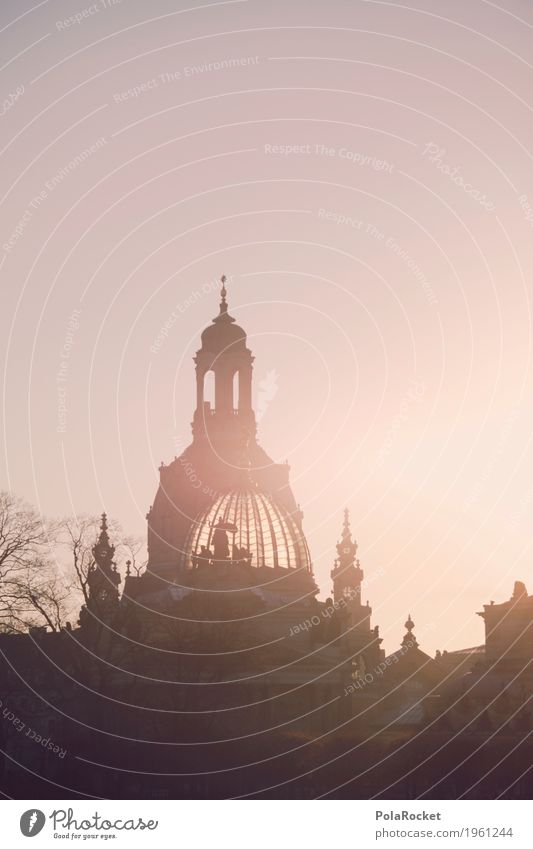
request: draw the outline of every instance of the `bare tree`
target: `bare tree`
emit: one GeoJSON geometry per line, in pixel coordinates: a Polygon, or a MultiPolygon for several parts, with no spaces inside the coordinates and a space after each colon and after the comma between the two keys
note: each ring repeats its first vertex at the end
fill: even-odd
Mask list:
{"type": "Polygon", "coordinates": [[[0,582],[10,581],[11,577],[41,555],[47,544],[48,540],[46,524],[33,508],[11,493],[3,491],[0,494],[0,582]]]}
{"type": "MultiPolygon", "coordinates": [[[[0,491],[0,632],[21,632],[36,626],[44,626],[56,632],[66,625],[68,617],[77,619],[81,605],[89,602],[89,575],[95,564],[93,549],[100,532],[101,516],[81,515],[47,523],[29,504],[9,493],[0,491]]],[[[128,568],[138,575],[144,566],[141,556],[143,541],[135,536],[124,536],[117,522],[109,522],[109,533],[116,546],[117,562],[131,561],[128,568]]]]}
{"type": "Polygon", "coordinates": [[[35,509],[13,494],[3,491],[0,494],[0,631],[11,631],[25,630],[33,625],[46,624],[56,629],[60,626],[63,594],[59,588],[50,557],[55,528],[41,517],[35,509]]]}
{"type": "Polygon", "coordinates": [[[44,561],[35,561],[19,572],[2,594],[4,610],[9,612],[8,618],[9,625],[4,630],[25,631],[33,627],[43,626],[58,632],[65,624],[69,609],[70,594],[61,579],[57,576],[55,563],[44,561]]]}
{"type": "Polygon", "coordinates": [[[132,572],[138,578],[146,566],[147,560],[142,556],[145,545],[143,538],[138,536],[130,535],[124,537],[118,542],[117,549],[119,556],[125,563],[128,567],[128,572],[132,572]]]}

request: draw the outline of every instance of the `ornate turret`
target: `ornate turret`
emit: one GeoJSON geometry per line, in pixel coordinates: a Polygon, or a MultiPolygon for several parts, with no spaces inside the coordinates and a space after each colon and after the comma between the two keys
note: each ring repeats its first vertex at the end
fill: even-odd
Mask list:
{"type": "Polygon", "coordinates": [[[119,595],[118,588],[121,578],[114,561],[115,548],[110,542],[108,532],[107,517],[105,512],[101,516],[100,535],[92,550],[94,562],[90,568],[87,579],[89,594],[87,607],[99,615],[107,612],[118,603],[119,595]]]}
{"type": "Polygon", "coordinates": [[[355,668],[360,675],[362,670],[368,670],[376,667],[385,656],[380,647],[382,640],[379,635],[379,627],[371,628],[371,618],[372,610],[368,603],[363,605],[361,601],[361,586],[364,574],[356,555],[358,546],[352,536],[348,512],[345,508],[341,538],[336,547],[337,555],[332,572],[334,601],[337,606],[342,643],[347,656],[345,671],[348,681],[353,676],[355,668]]]}
{"type": "Polygon", "coordinates": [[[330,575],[333,581],[333,592],[335,603],[342,598],[348,597],[353,599],[360,598],[361,586],[364,574],[356,557],[358,545],[352,538],[349,519],[349,510],[345,509],[341,539],[336,546],[338,556],[330,575]]]}

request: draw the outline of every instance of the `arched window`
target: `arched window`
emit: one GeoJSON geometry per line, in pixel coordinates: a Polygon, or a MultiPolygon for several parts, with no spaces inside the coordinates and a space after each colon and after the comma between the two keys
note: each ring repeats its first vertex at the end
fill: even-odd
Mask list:
{"type": "Polygon", "coordinates": [[[203,393],[204,403],[208,402],[213,410],[215,406],[215,376],[213,371],[208,371],[204,377],[204,386],[203,393]]]}

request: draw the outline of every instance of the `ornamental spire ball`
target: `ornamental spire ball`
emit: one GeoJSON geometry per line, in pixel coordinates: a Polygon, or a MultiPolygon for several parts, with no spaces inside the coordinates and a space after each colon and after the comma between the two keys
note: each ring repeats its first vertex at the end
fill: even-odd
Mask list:
{"type": "Polygon", "coordinates": [[[406,633],[403,638],[402,643],[403,648],[418,648],[418,642],[413,632],[415,625],[411,617],[411,614],[409,613],[407,621],[405,623],[406,633]]]}
{"type": "Polygon", "coordinates": [[[227,278],[225,274],[222,274],[221,279],[221,290],[220,292],[221,298],[219,310],[219,315],[212,321],[216,322],[222,319],[228,320],[234,323],[235,319],[228,314],[227,294],[226,283],[227,278]]]}
{"type": "Polygon", "coordinates": [[[226,300],[227,292],[225,285],[227,277],[224,273],[221,278],[222,287],[221,289],[221,293],[220,314],[227,312],[228,305],[226,300]]]}

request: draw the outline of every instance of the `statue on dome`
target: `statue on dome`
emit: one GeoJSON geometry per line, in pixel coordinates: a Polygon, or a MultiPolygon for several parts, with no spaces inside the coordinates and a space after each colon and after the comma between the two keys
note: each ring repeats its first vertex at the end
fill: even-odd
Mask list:
{"type": "Polygon", "coordinates": [[[201,545],[200,552],[192,556],[192,563],[193,569],[198,569],[205,565],[209,564],[213,556],[211,550],[204,545],[201,545]]]}
{"type": "Polygon", "coordinates": [[[235,534],[238,530],[237,526],[231,523],[224,522],[220,516],[217,523],[214,527],[214,531],[212,539],[214,552],[214,561],[229,560],[230,550],[228,535],[228,533],[235,534]]]}

